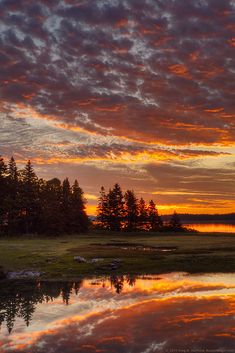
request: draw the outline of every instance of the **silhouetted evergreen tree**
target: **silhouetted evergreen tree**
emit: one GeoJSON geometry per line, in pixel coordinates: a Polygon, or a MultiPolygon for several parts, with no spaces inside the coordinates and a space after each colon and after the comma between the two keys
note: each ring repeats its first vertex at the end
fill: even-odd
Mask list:
{"type": "Polygon", "coordinates": [[[135,230],[137,226],[138,218],[138,201],[134,193],[135,192],[131,190],[127,190],[124,196],[125,203],[124,206],[124,210],[125,214],[124,218],[125,222],[125,226],[126,230],[131,231],[135,230]]]}
{"type": "Polygon", "coordinates": [[[62,184],[62,214],[63,230],[64,232],[68,232],[69,231],[70,223],[70,218],[71,200],[71,190],[70,183],[68,178],[65,178],[62,184]]]}
{"type": "Polygon", "coordinates": [[[180,219],[179,215],[175,212],[174,212],[169,222],[169,224],[170,228],[174,231],[181,231],[183,229],[180,219]]]}
{"type": "Polygon", "coordinates": [[[39,219],[40,209],[39,196],[38,179],[32,165],[30,159],[26,165],[22,173],[22,203],[21,218],[23,231],[27,233],[31,232],[35,232],[37,229],[39,219]]]}
{"type": "Polygon", "coordinates": [[[103,186],[102,185],[100,192],[100,196],[98,200],[97,213],[97,219],[99,227],[100,227],[103,229],[108,229],[109,212],[108,199],[107,195],[103,186]]]}
{"type": "Polygon", "coordinates": [[[72,191],[70,203],[70,223],[69,228],[70,232],[86,232],[88,228],[89,222],[89,220],[85,211],[85,205],[86,201],[84,197],[84,194],[82,190],[79,185],[77,180],[76,179],[72,187],[72,191]]]}
{"type": "Polygon", "coordinates": [[[108,228],[113,231],[120,231],[122,227],[122,223],[124,214],[124,204],[122,191],[120,186],[117,182],[109,192],[108,195],[108,207],[109,211],[108,222],[108,228]]]}
{"type": "Polygon", "coordinates": [[[58,178],[54,178],[49,180],[41,185],[41,190],[40,197],[41,209],[42,209],[40,222],[41,224],[41,228],[44,233],[53,234],[57,234],[62,232],[63,225],[62,212],[62,187],[61,182],[58,178]]]}
{"type": "Polygon", "coordinates": [[[145,230],[147,229],[148,213],[148,208],[146,203],[144,199],[142,198],[141,198],[138,203],[138,224],[139,228],[145,230]]]}
{"type": "Polygon", "coordinates": [[[150,200],[148,207],[148,220],[149,226],[151,231],[157,231],[162,227],[163,223],[160,216],[159,217],[158,211],[156,207],[156,205],[153,200],[150,200]]]}

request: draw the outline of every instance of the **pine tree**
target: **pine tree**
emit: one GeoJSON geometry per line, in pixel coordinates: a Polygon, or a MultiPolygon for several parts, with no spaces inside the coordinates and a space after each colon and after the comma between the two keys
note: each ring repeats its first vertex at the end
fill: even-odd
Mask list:
{"type": "Polygon", "coordinates": [[[108,224],[108,228],[113,231],[120,231],[122,227],[123,218],[124,214],[124,207],[123,196],[122,191],[120,185],[116,183],[113,188],[113,189],[109,191],[108,196],[108,203],[109,213],[108,224]]]}
{"type": "Polygon", "coordinates": [[[42,211],[41,214],[41,218],[40,222],[41,226],[41,230],[45,233],[52,234],[57,234],[62,232],[63,225],[62,220],[63,222],[62,215],[62,187],[61,182],[58,178],[54,178],[46,182],[41,182],[40,202],[42,211]]]}
{"type": "Polygon", "coordinates": [[[142,198],[141,198],[138,203],[138,224],[140,228],[140,229],[145,230],[147,229],[148,211],[148,208],[144,199],[142,198]]]}
{"type": "Polygon", "coordinates": [[[23,171],[23,180],[27,187],[30,188],[36,184],[38,179],[35,172],[34,173],[34,169],[30,160],[29,159],[23,171]]]}
{"type": "Polygon", "coordinates": [[[8,168],[8,176],[10,180],[16,182],[14,183],[18,183],[19,177],[18,169],[14,158],[13,155],[9,161],[8,168]]]}
{"type": "Polygon", "coordinates": [[[103,228],[101,229],[106,229],[108,228],[109,212],[108,202],[108,198],[105,191],[105,189],[102,185],[100,192],[100,196],[98,201],[97,212],[97,220],[99,227],[103,228]]]}
{"type": "Polygon", "coordinates": [[[131,190],[127,190],[124,196],[125,202],[125,218],[126,228],[128,231],[132,231],[136,229],[136,227],[138,219],[138,201],[134,193],[135,192],[131,190]]]}
{"type": "Polygon", "coordinates": [[[71,190],[70,183],[68,178],[65,178],[62,184],[62,213],[63,231],[65,232],[69,232],[70,221],[70,217],[71,199],[71,190]]]}
{"type": "Polygon", "coordinates": [[[22,230],[27,233],[30,232],[36,232],[38,223],[38,218],[40,211],[38,180],[30,160],[29,160],[26,165],[22,173],[22,201],[21,199],[22,205],[21,217],[22,223],[22,230]]]}
{"type": "Polygon", "coordinates": [[[7,186],[7,167],[5,163],[3,158],[0,155],[0,231],[4,229],[6,225],[7,219],[6,206],[7,186]]]}
{"type": "Polygon", "coordinates": [[[0,180],[4,179],[6,177],[7,171],[7,167],[5,163],[3,158],[0,156],[0,180]]]}
{"type": "Polygon", "coordinates": [[[152,231],[157,231],[161,228],[163,224],[161,218],[158,213],[158,211],[156,207],[156,205],[153,200],[150,200],[148,208],[148,220],[151,232],[152,231]]]}
{"type": "Polygon", "coordinates": [[[183,229],[182,224],[180,220],[180,218],[178,214],[177,214],[175,210],[170,220],[169,224],[170,228],[174,231],[181,231],[183,229]]]}
{"type": "Polygon", "coordinates": [[[86,232],[88,228],[89,222],[88,216],[87,215],[85,211],[85,205],[86,201],[84,197],[84,193],[80,187],[77,180],[76,179],[72,187],[72,189],[70,211],[70,232],[80,233],[82,232],[86,232]]]}

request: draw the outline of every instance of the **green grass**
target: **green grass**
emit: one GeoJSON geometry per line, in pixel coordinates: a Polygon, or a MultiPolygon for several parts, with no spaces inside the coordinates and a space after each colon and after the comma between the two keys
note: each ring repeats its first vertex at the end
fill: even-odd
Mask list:
{"type": "Polygon", "coordinates": [[[235,272],[235,235],[218,233],[179,234],[166,233],[154,234],[149,233],[125,234],[92,233],[91,234],[57,237],[36,237],[0,238],[0,265],[5,271],[24,270],[22,269],[38,270],[44,273],[43,278],[48,279],[75,279],[86,276],[101,275],[113,273],[120,274],[147,274],[169,272],[173,271],[200,272],[235,272]],[[170,252],[161,252],[152,250],[132,249],[131,244],[140,244],[151,247],[175,247],[177,250],[170,252]],[[72,258],[76,255],[90,259],[100,257],[104,258],[103,262],[98,264],[78,263],[72,258]],[[111,270],[104,266],[111,262],[115,258],[120,258],[122,261],[120,267],[116,270],[111,270]],[[124,250],[122,246],[108,246],[107,243],[112,244],[118,244],[118,242],[127,242],[128,248],[124,250]]]}

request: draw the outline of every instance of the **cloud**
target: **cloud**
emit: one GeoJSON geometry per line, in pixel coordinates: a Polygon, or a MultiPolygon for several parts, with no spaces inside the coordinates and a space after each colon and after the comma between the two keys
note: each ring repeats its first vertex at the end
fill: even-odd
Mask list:
{"type": "MultiPolygon", "coordinates": [[[[38,164],[61,163],[73,164],[92,161],[101,163],[110,161],[118,164],[149,164],[159,161],[169,161],[190,159],[203,160],[213,156],[224,161],[225,157],[218,147],[234,146],[235,136],[234,114],[233,45],[234,1],[207,0],[201,1],[188,0],[186,5],[172,0],[100,1],[55,1],[41,0],[34,4],[29,0],[1,0],[0,5],[1,23],[0,54],[0,75],[2,84],[0,96],[0,117],[3,127],[0,138],[1,154],[8,157],[13,153],[22,161],[30,157],[38,164]]],[[[195,179],[194,187],[201,189],[200,180],[195,179]]],[[[224,187],[221,182],[218,186],[224,187]]]]}
{"type": "MultiPolygon", "coordinates": [[[[192,345],[203,346],[209,349],[214,350],[218,348],[218,345],[224,349],[232,349],[233,345],[233,302],[232,297],[223,300],[219,298],[213,297],[198,298],[196,302],[194,297],[183,298],[170,298],[166,300],[149,300],[115,310],[111,311],[107,310],[106,311],[85,316],[82,320],[74,318],[68,318],[54,329],[45,330],[40,333],[31,334],[31,340],[25,344],[16,345],[15,348],[20,352],[26,352],[33,351],[39,353],[53,348],[53,352],[94,352],[98,351],[109,352],[123,352],[127,351],[130,345],[135,352],[151,352],[153,348],[167,350],[173,347],[178,347],[185,350],[192,345]]],[[[6,341],[5,347],[9,346],[6,341]]]]}
{"type": "Polygon", "coordinates": [[[106,134],[111,128],[116,135],[131,135],[140,140],[181,144],[186,143],[228,143],[234,141],[234,126],[232,121],[225,118],[221,112],[232,115],[234,106],[231,92],[232,48],[227,42],[233,38],[230,27],[232,23],[233,3],[228,1],[222,5],[208,0],[201,3],[189,0],[183,7],[171,0],[163,2],[144,1],[132,3],[128,1],[114,3],[110,1],[95,3],[91,1],[77,3],[61,1],[48,6],[48,2],[41,1],[34,5],[30,2],[2,1],[1,9],[3,20],[1,46],[3,54],[2,58],[1,73],[4,83],[2,90],[2,100],[12,103],[24,102],[43,114],[51,114],[68,123],[83,127],[93,132],[96,123],[104,129],[99,131],[106,134]],[[79,119],[80,113],[87,114],[89,120],[79,119]],[[211,111],[216,113],[213,120],[209,117],[211,111]]]}

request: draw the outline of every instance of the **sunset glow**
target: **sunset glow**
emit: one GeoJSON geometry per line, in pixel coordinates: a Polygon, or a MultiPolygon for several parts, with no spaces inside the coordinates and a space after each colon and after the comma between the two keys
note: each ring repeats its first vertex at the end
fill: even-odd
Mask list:
{"type": "Polygon", "coordinates": [[[0,70],[1,80],[0,105],[0,153],[7,161],[13,154],[20,167],[30,158],[38,176],[47,179],[54,177],[77,179],[85,193],[88,214],[95,215],[101,184],[108,190],[117,181],[125,189],[134,189],[138,197],[156,201],[160,214],[169,214],[175,210],[181,213],[226,213],[235,212],[235,160],[234,57],[234,1],[209,0],[199,1],[147,0],[123,1],[101,0],[74,1],[64,0],[59,1],[1,0],[0,4],[1,24],[1,61],[0,70]]]}

